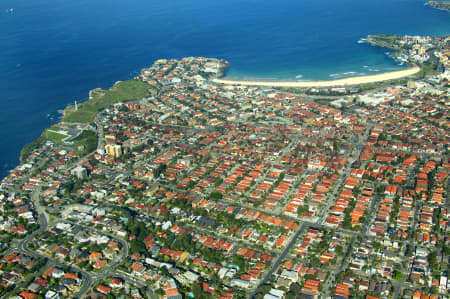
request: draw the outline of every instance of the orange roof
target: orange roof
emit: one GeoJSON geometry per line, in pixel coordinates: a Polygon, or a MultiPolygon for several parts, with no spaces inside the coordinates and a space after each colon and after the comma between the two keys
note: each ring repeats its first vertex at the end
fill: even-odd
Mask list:
{"type": "Polygon", "coordinates": [[[103,285],[99,285],[97,288],[98,291],[102,293],[107,294],[111,291],[111,288],[103,285]]]}
{"type": "Polygon", "coordinates": [[[179,293],[178,289],[176,288],[171,288],[166,290],[165,289],[165,294],[167,297],[172,296],[178,295],[179,293]]]}
{"type": "Polygon", "coordinates": [[[53,267],[50,268],[41,275],[45,277],[46,276],[47,276],[51,275],[56,269],[57,268],[53,267]]]}
{"type": "Polygon", "coordinates": [[[23,291],[21,292],[20,292],[19,296],[23,297],[25,299],[32,299],[37,295],[35,294],[27,291],[23,291]]]}
{"type": "Polygon", "coordinates": [[[67,278],[72,279],[77,281],[78,280],[78,276],[76,274],[72,273],[66,273],[64,276],[64,278],[67,278]]]}
{"type": "Polygon", "coordinates": [[[93,252],[89,255],[89,259],[94,259],[100,257],[101,253],[99,252],[93,251],[95,252],[93,252]]]}

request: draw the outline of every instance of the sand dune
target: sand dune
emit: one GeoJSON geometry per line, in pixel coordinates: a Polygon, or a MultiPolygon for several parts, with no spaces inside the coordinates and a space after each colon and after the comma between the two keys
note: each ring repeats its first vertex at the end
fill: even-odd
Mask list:
{"type": "Polygon", "coordinates": [[[416,66],[405,70],[390,72],[380,74],[354,77],[336,80],[324,81],[303,81],[299,82],[293,81],[251,81],[239,80],[217,79],[217,78],[212,80],[213,82],[227,84],[245,85],[252,86],[261,86],[284,87],[324,87],[347,86],[357,85],[362,84],[379,82],[401,78],[413,75],[420,71],[419,67],[416,66]]]}

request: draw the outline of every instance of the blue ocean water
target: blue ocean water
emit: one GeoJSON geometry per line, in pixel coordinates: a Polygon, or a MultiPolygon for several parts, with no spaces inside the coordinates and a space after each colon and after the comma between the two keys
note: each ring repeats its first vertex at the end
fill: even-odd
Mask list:
{"type": "Polygon", "coordinates": [[[227,73],[227,77],[295,80],[326,79],[396,70],[402,67],[385,55],[386,50],[356,43],[358,39],[368,34],[383,33],[430,35],[448,35],[450,30],[450,14],[423,6],[425,0],[344,0],[339,1],[321,0],[308,1],[302,0],[229,0],[225,1],[195,0],[144,1],[90,0],[67,1],[61,0],[2,0],[0,7],[0,177],[6,176],[7,171],[17,165],[20,151],[23,145],[38,137],[44,128],[58,121],[58,110],[73,102],[86,99],[90,89],[111,86],[115,81],[128,79],[158,58],[179,58],[187,56],[200,56],[224,58],[231,62],[232,66],[227,73]]]}

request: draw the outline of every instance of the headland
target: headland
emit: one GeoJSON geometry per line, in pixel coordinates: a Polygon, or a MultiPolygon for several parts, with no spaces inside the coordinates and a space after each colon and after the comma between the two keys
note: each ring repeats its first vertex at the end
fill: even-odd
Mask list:
{"type": "Polygon", "coordinates": [[[23,151],[22,163],[0,182],[0,258],[2,272],[0,294],[0,298],[40,298],[80,298],[108,294],[125,297],[130,292],[140,298],[213,298],[295,298],[299,295],[316,298],[347,297],[357,292],[366,298],[410,298],[421,291],[427,297],[445,298],[448,263],[437,258],[441,254],[448,256],[450,249],[444,241],[447,233],[442,227],[448,220],[444,207],[449,206],[448,187],[450,175],[448,90],[450,75],[450,62],[447,56],[450,37],[405,37],[387,42],[392,45],[403,44],[401,56],[413,68],[399,72],[310,84],[358,84],[407,76],[421,70],[416,79],[398,84],[388,80],[368,92],[336,97],[314,96],[265,88],[216,84],[209,80],[221,76],[228,63],[220,59],[197,57],[178,59],[160,59],[130,80],[118,82],[109,89],[96,89],[90,92],[88,101],[66,108],[62,122],[46,130],[39,139],[23,151]],[[435,279],[436,272],[443,286],[429,290],[416,283],[435,279]],[[379,256],[380,250],[387,250],[391,254],[374,262],[359,255],[379,256]],[[422,231],[425,224],[428,228],[436,244],[424,242],[422,231]],[[421,259],[428,254],[426,268],[417,270],[412,266],[421,259]],[[358,279],[361,286],[375,285],[373,292],[353,284],[358,279]],[[372,274],[365,270],[391,263],[372,274]],[[411,242],[419,244],[411,251],[411,242]],[[15,279],[18,273],[27,279],[15,279]]]}
{"type": "Polygon", "coordinates": [[[433,8],[445,11],[450,12],[450,1],[429,1],[425,4],[433,8]]]}

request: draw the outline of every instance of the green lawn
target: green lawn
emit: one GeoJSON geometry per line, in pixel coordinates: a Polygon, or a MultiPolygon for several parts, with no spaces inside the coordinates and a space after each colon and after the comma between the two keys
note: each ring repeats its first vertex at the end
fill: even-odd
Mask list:
{"type": "MultiPolygon", "coordinates": [[[[65,114],[62,120],[64,122],[92,123],[98,111],[102,110],[110,105],[119,102],[140,99],[149,96],[152,89],[147,83],[132,79],[133,80],[124,81],[116,84],[108,90],[98,90],[92,94],[92,98],[88,101],[78,105],[78,111],[72,106],[65,109],[65,114]]],[[[21,161],[27,157],[37,148],[43,145],[48,139],[58,144],[62,144],[62,139],[67,136],[57,133],[44,131],[39,138],[24,146],[21,152],[21,161]]],[[[85,145],[86,150],[95,149],[92,136],[85,135],[83,140],[75,141],[77,145],[85,145]]]]}
{"type": "Polygon", "coordinates": [[[91,131],[85,130],[77,137],[73,140],[77,147],[78,146],[84,146],[84,150],[80,153],[83,154],[89,153],[93,151],[97,148],[97,144],[98,140],[96,135],[95,133],[91,131]]]}
{"type": "Polygon", "coordinates": [[[71,106],[65,109],[64,113],[63,122],[68,122],[89,123],[93,122],[95,115],[101,110],[114,103],[146,98],[150,93],[151,88],[147,83],[133,79],[126,81],[120,82],[116,84],[108,90],[102,90],[100,89],[92,92],[90,100],[78,105],[78,111],[75,111],[75,107],[71,106]]]}
{"type": "Polygon", "coordinates": [[[63,142],[62,140],[67,137],[69,136],[67,135],[61,134],[54,131],[50,131],[48,128],[45,132],[45,135],[46,139],[58,144],[62,144],[63,142]]]}

